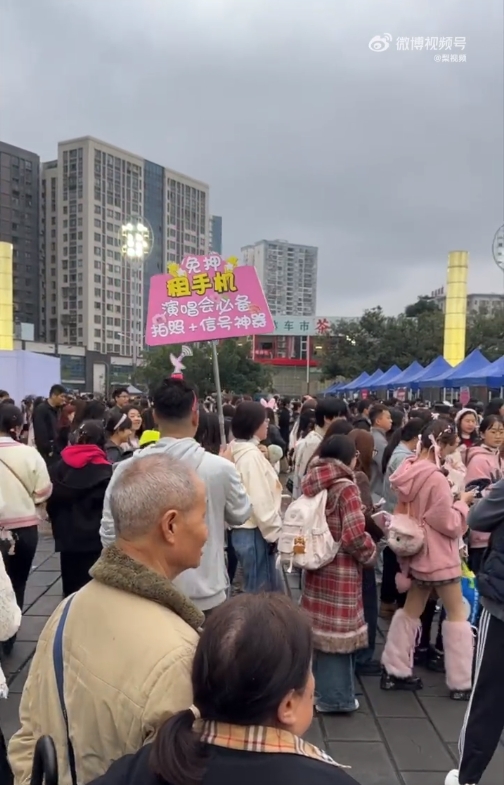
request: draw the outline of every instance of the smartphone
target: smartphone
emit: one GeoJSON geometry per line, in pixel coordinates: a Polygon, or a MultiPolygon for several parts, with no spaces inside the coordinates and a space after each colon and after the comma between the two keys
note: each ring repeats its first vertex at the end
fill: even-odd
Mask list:
{"type": "Polygon", "coordinates": [[[371,517],[376,524],[384,531],[387,527],[387,525],[390,520],[390,514],[384,511],[379,511],[371,515],[371,517]]]}

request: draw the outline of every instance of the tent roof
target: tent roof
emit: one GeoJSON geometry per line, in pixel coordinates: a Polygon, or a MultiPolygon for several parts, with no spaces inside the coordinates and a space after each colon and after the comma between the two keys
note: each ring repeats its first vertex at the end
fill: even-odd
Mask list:
{"type": "Polygon", "coordinates": [[[431,386],[434,387],[459,387],[459,379],[474,371],[476,371],[489,364],[489,362],[477,348],[472,352],[454,368],[448,371],[442,372],[437,376],[432,375],[427,379],[421,379],[419,383],[421,387],[431,386]]]}
{"type": "Polygon", "coordinates": [[[388,380],[390,384],[400,386],[410,382],[417,374],[424,371],[423,366],[415,360],[403,371],[391,379],[388,380]]]}
{"type": "Polygon", "coordinates": [[[431,362],[425,369],[414,376],[410,381],[414,386],[418,386],[420,381],[439,375],[444,371],[449,371],[453,370],[452,366],[440,355],[431,362]]]}
{"type": "Polygon", "coordinates": [[[460,378],[459,382],[461,386],[475,386],[500,387],[504,386],[504,355],[495,361],[460,378]]]}
{"type": "Polygon", "coordinates": [[[367,380],[370,378],[368,372],[363,372],[352,381],[345,384],[340,387],[340,391],[348,390],[349,391],[355,389],[355,385],[367,380]]]}
{"type": "Polygon", "coordinates": [[[396,365],[394,365],[390,368],[380,376],[373,380],[369,387],[375,389],[383,387],[388,385],[390,380],[396,376],[401,373],[401,369],[396,365]]]}
{"type": "Polygon", "coordinates": [[[318,394],[320,394],[325,395],[334,393],[338,391],[341,386],[341,383],[334,383],[331,385],[325,390],[318,394]]]}
{"type": "Polygon", "coordinates": [[[369,387],[374,381],[376,379],[383,375],[383,371],[381,369],[377,369],[372,375],[367,377],[367,379],[362,379],[358,383],[357,380],[350,385],[346,386],[348,390],[355,390],[368,389],[369,387]]]}

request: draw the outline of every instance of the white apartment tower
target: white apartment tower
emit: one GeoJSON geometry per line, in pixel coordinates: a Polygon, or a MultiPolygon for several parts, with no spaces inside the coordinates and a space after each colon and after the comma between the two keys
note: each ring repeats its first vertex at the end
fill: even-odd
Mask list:
{"type": "Polygon", "coordinates": [[[242,264],[255,267],[257,271],[272,314],[299,316],[312,316],[316,314],[317,268],[318,247],[295,244],[284,240],[262,241],[242,248],[242,264]]]}
{"type": "Polygon", "coordinates": [[[208,247],[208,186],[149,162],[138,156],[87,136],[58,144],[58,160],[42,166],[42,226],[46,279],[45,339],[50,342],[82,346],[89,350],[128,358],[139,356],[144,344],[146,292],[150,275],[164,272],[176,254],[206,252],[208,247]],[[126,260],[122,252],[121,230],[125,224],[136,221],[147,222],[153,237],[152,251],[143,265],[126,260]],[[195,191],[195,185],[204,194],[197,202],[204,215],[196,227],[191,207],[191,188],[195,191]]]}

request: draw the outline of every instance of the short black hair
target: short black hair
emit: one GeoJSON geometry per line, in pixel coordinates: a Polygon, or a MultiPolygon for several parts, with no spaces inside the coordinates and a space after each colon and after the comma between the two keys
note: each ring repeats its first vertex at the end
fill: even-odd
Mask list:
{"type": "Polygon", "coordinates": [[[66,393],[66,388],[60,384],[54,384],[50,389],[49,393],[49,397],[51,397],[54,395],[61,395],[65,393],[66,393]]]}
{"type": "Polygon", "coordinates": [[[119,409],[115,407],[116,408],[111,409],[108,418],[106,419],[105,428],[106,433],[110,436],[117,432],[125,430],[131,429],[132,425],[131,421],[128,416],[119,409]]]}
{"type": "Polygon", "coordinates": [[[105,445],[105,431],[103,422],[99,420],[85,420],[79,427],[77,433],[77,444],[84,444],[95,445],[103,449],[105,445]]]}
{"type": "Polygon", "coordinates": [[[332,458],[340,461],[348,467],[356,454],[356,447],[355,442],[346,435],[335,435],[323,441],[320,447],[319,458],[332,458]]]}
{"type": "Polygon", "coordinates": [[[122,394],[124,393],[129,394],[128,391],[127,387],[123,386],[124,387],[118,387],[114,389],[112,393],[112,397],[114,400],[122,394]]]}
{"type": "Polygon", "coordinates": [[[325,420],[332,420],[338,417],[348,418],[348,408],[345,401],[335,398],[327,397],[318,402],[315,409],[315,420],[317,426],[322,427],[325,425],[325,420]]]}
{"type": "Polygon", "coordinates": [[[368,399],[360,399],[357,403],[357,410],[359,414],[363,414],[364,412],[365,411],[370,409],[372,405],[372,402],[368,399]]]}
{"type": "Polygon", "coordinates": [[[371,408],[369,414],[370,419],[373,426],[377,419],[385,412],[389,410],[388,407],[382,404],[374,404],[371,408]]]}
{"type": "Polygon", "coordinates": [[[257,431],[264,422],[267,415],[265,407],[261,403],[250,401],[245,401],[238,405],[232,419],[231,428],[234,437],[238,439],[247,440],[252,439],[257,431]]]}
{"type": "Polygon", "coordinates": [[[189,418],[191,414],[197,407],[198,399],[196,389],[194,386],[182,379],[176,379],[170,378],[163,381],[153,392],[153,406],[156,417],[162,421],[169,421],[174,420],[181,421],[189,418]]]}
{"type": "Polygon", "coordinates": [[[9,393],[8,392],[4,390],[0,390],[0,398],[7,398],[9,397],[9,393]]]}
{"type": "Polygon", "coordinates": [[[10,403],[1,402],[0,405],[0,431],[4,433],[9,433],[17,427],[23,426],[23,418],[21,410],[16,406],[10,403]]]}

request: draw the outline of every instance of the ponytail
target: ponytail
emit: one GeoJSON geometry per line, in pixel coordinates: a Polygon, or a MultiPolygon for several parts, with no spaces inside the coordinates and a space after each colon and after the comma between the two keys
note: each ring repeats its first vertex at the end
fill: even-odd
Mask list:
{"type": "Polygon", "coordinates": [[[206,759],[208,755],[206,748],[193,728],[195,720],[199,718],[199,713],[195,706],[174,715],[162,725],[155,739],[150,756],[150,768],[160,778],[171,785],[201,785],[206,771],[206,759]]]}

